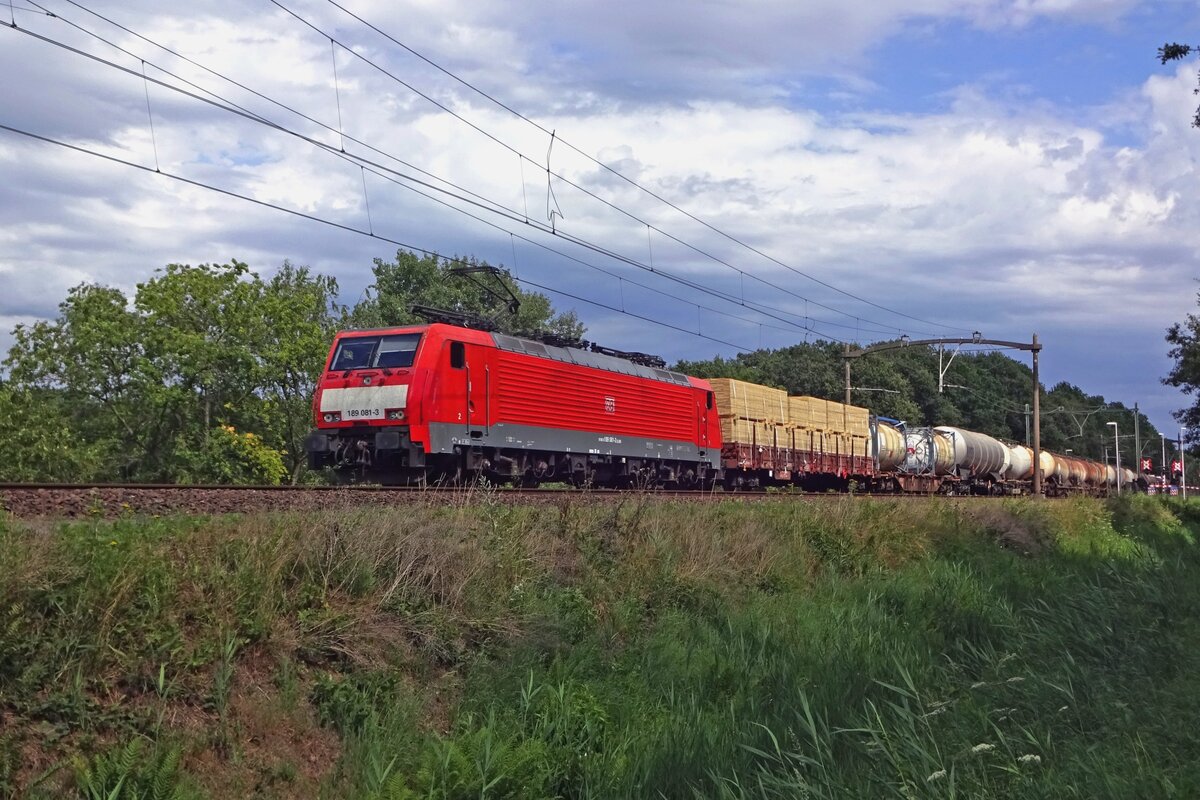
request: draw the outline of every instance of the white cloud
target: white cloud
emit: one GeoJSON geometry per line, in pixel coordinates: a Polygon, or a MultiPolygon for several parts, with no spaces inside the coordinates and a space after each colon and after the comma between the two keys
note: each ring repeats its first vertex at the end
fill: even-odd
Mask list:
{"type": "MultiPolygon", "coordinates": [[[[865,52],[912,20],[1012,27],[1038,19],[1116,19],[1133,4],[1116,0],[927,0],[907,5],[822,1],[806,3],[712,4],[500,4],[472,3],[354,4],[359,12],[533,116],[577,147],[772,256],[886,306],[966,327],[1059,330],[1069,353],[1069,331],[1103,328],[1157,349],[1145,376],[1162,375],[1161,330],[1193,305],[1191,278],[1200,227],[1200,202],[1193,193],[1200,136],[1189,127],[1195,78],[1191,65],[1147,79],[1139,91],[1119,93],[1101,113],[1014,102],[993,86],[959,86],[942,112],[834,114],[775,102],[798,73],[835,74],[869,87],[870,77],[857,69],[865,52]],[[1120,124],[1125,135],[1117,146],[1105,124],[1120,124]]],[[[70,285],[88,279],[129,289],[165,262],[245,259],[266,272],[285,258],[336,273],[352,295],[365,283],[371,256],[389,256],[392,245],[340,233],[215,194],[0,133],[0,171],[10,189],[0,200],[7,224],[0,231],[0,314],[48,316],[70,285]]],[[[510,263],[514,241],[370,175],[368,223],[360,170],[301,141],[150,86],[155,132],[150,138],[143,83],[0,29],[0,68],[26,78],[0,84],[0,102],[10,123],[152,165],[156,148],[162,169],[420,246],[510,263]]],[[[317,22],[527,156],[526,161],[341,51],[336,96],[328,43],[280,13],[248,14],[240,5],[201,6],[167,15],[123,8],[112,15],[166,44],[335,128],[339,99],[345,132],[535,220],[546,217],[546,137],[325,6],[304,10],[317,22]]],[[[911,323],[839,296],[734,245],[559,144],[553,149],[553,167],[623,209],[734,265],[790,290],[891,326],[911,323]]],[[[563,230],[712,285],[804,315],[803,301],[763,287],[555,181],[563,230]]],[[[527,274],[584,295],[620,302],[615,281],[517,243],[527,274]]],[[[336,147],[340,137],[168,57],[162,63],[248,107],[336,147]]],[[[547,238],[553,246],[707,304],[718,302],[547,238]]],[[[586,309],[598,329],[632,337],[644,334],[586,309]]],[[[713,320],[704,329],[743,340],[747,326],[713,320]]],[[[131,36],[107,32],[155,62],[163,56],[131,36]]],[[[690,355],[713,348],[679,339],[663,348],[690,355]]],[[[66,35],[58,22],[27,20],[52,36],[66,35]]],[[[101,54],[106,48],[72,33],[69,40],[101,54]]],[[[414,170],[372,152],[370,157],[408,174],[414,170]]],[[[806,313],[848,321],[810,307],[806,313]]]]}

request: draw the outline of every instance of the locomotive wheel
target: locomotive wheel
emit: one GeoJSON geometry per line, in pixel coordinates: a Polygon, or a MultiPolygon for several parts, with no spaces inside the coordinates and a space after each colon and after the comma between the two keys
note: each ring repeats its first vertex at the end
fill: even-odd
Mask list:
{"type": "Polygon", "coordinates": [[[647,469],[639,469],[632,479],[632,488],[641,491],[647,491],[653,489],[657,484],[657,480],[653,470],[647,469]]]}

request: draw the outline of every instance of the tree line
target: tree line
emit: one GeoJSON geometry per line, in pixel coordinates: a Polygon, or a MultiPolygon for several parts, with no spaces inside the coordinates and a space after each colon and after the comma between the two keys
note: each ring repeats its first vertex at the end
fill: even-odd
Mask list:
{"type": "MultiPolygon", "coordinates": [[[[0,481],[277,483],[320,479],[305,473],[304,440],[312,425],[312,396],[335,331],[347,328],[373,328],[421,322],[409,310],[415,303],[493,318],[503,332],[518,334],[540,331],[580,339],[586,331],[573,312],[558,312],[545,295],[522,291],[504,272],[474,282],[453,276],[457,266],[487,266],[471,258],[447,260],[400,250],[391,261],[374,259],[372,283],[355,304],[342,303],[336,279],[286,262],[269,277],[259,276],[246,263],[167,265],[128,296],[119,289],[87,283],[71,288],[54,319],[16,327],[0,383],[0,481]],[[506,309],[507,291],[521,301],[515,315],[506,309]]],[[[856,360],[853,367],[854,402],[878,414],[912,423],[957,425],[1011,441],[1024,442],[1032,374],[1029,367],[999,352],[959,354],[945,376],[946,389],[939,392],[937,350],[913,346],[856,360]]],[[[818,342],[675,365],[676,369],[701,377],[733,377],[783,388],[792,394],[842,399],[844,390],[841,344],[818,342]]],[[[1133,410],[1064,382],[1043,392],[1042,446],[1100,460],[1113,439],[1107,421],[1118,421],[1122,434],[1132,434],[1133,410]]],[[[1184,386],[1200,384],[1200,320],[1192,318],[1169,331],[1177,366],[1167,380],[1184,386]]],[[[1158,455],[1158,433],[1143,415],[1140,420],[1146,455],[1158,455]]],[[[1132,465],[1132,441],[1122,441],[1123,464],[1132,465]]],[[[1200,419],[1198,411],[1186,409],[1179,418],[1200,419]]]]}
{"type": "MultiPolygon", "coordinates": [[[[480,264],[472,259],[441,259],[399,250],[392,261],[374,260],[372,287],[352,306],[340,302],[337,280],[285,262],[269,279],[259,276],[244,263],[169,265],[138,286],[132,297],[115,288],[85,283],[71,289],[54,319],[16,327],[0,384],[0,481],[278,483],[305,479],[304,439],[312,427],[311,399],[335,331],[347,328],[373,328],[419,322],[408,310],[414,302],[484,316],[497,315],[503,303],[484,285],[453,278],[453,267],[480,264]]],[[[501,316],[501,327],[508,332],[549,331],[576,338],[585,332],[572,312],[557,313],[544,295],[523,292],[502,274],[497,277],[521,302],[518,314],[501,316]]]]}

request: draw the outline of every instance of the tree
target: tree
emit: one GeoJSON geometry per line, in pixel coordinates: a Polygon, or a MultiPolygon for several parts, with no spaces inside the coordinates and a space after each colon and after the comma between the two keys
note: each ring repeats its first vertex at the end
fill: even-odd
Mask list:
{"type": "Polygon", "coordinates": [[[200,438],[206,437],[215,424],[214,417],[245,421],[258,382],[256,354],[262,329],[259,307],[263,292],[262,283],[246,264],[235,260],[229,264],[169,265],[154,278],[138,286],[134,304],[144,320],[144,340],[148,352],[153,354],[163,377],[162,396],[181,433],[197,430],[200,438]]]}
{"type": "Polygon", "coordinates": [[[408,312],[414,302],[498,317],[501,329],[515,333],[543,330],[578,339],[584,330],[573,313],[557,314],[544,295],[520,292],[507,276],[500,279],[523,301],[518,315],[498,315],[503,305],[487,292],[448,273],[452,263],[478,264],[472,259],[450,262],[400,251],[394,262],[375,261],[375,293],[350,312],[338,303],[336,280],[286,262],[266,281],[237,259],[225,264],[169,264],[137,287],[132,299],[116,288],[82,284],[70,290],[55,319],[17,327],[7,360],[8,381],[0,384],[0,446],[6,454],[0,477],[11,480],[276,482],[289,476],[295,482],[305,469],[304,440],[310,429],[312,397],[335,332],[344,327],[392,325],[423,322],[408,312]]]}
{"type": "MultiPolygon", "coordinates": [[[[1160,59],[1160,63],[1164,65],[1170,61],[1181,60],[1186,58],[1198,49],[1190,45],[1175,43],[1167,43],[1160,47],[1157,54],[1160,59]]],[[[1200,107],[1198,107],[1194,115],[1192,123],[1193,127],[1200,127],[1200,107]]],[[[1200,87],[1194,90],[1194,94],[1200,94],[1200,87]]]]}
{"type": "Polygon", "coordinates": [[[21,390],[6,382],[0,384],[0,442],[4,443],[4,456],[0,461],[0,481],[11,482],[51,481],[68,483],[93,481],[105,477],[107,451],[99,441],[85,442],[64,434],[72,428],[71,412],[61,392],[33,388],[21,390]]]}
{"type": "Polygon", "coordinates": [[[264,401],[262,430],[267,441],[278,443],[285,455],[285,461],[294,483],[306,467],[304,441],[311,428],[313,394],[323,371],[330,345],[337,330],[348,326],[347,309],[337,303],[338,285],[332,277],[312,273],[308,267],[296,267],[286,260],[282,266],[263,287],[258,318],[261,328],[256,336],[259,364],[258,390],[264,401]]]}
{"type": "MultiPolygon", "coordinates": [[[[10,401],[30,403],[38,399],[54,398],[50,407],[62,408],[64,428],[59,434],[69,447],[84,442],[103,451],[105,462],[95,472],[125,478],[137,471],[145,453],[154,452],[163,420],[148,394],[149,387],[162,382],[153,357],[145,351],[143,318],[129,309],[127,299],[119,290],[84,283],[72,289],[60,306],[57,321],[40,321],[30,326],[19,325],[13,330],[15,340],[5,364],[10,370],[10,401]]],[[[6,452],[22,447],[18,439],[5,441],[6,452]]]]}
{"type": "Polygon", "coordinates": [[[1171,347],[1167,355],[1175,362],[1163,381],[1167,385],[1181,389],[1185,394],[1194,397],[1190,407],[1175,411],[1173,415],[1187,430],[1186,441],[1195,441],[1199,438],[1197,430],[1200,426],[1200,396],[1196,396],[1200,389],[1200,316],[1189,314],[1184,322],[1174,324],[1167,330],[1166,341],[1171,347]]]}
{"type": "MultiPolygon", "coordinates": [[[[227,264],[169,265],[138,287],[132,303],[120,290],[86,284],[72,289],[55,319],[17,328],[7,361],[11,383],[2,401],[14,406],[39,401],[62,416],[61,442],[91,454],[73,473],[83,478],[170,481],[276,481],[287,474],[299,475],[313,387],[323,367],[329,343],[344,314],[336,304],[336,281],[286,263],[270,281],[264,281],[237,260],[227,264]]],[[[54,448],[38,447],[44,455],[27,473],[62,474],[48,465],[54,448]]],[[[23,446],[21,435],[2,441],[10,449],[23,446]]]]}
{"type": "Polygon", "coordinates": [[[521,303],[516,315],[507,313],[502,292],[488,292],[477,283],[452,274],[451,270],[458,266],[488,266],[473,258],[445,260],[435,256],[420,256],[405,250],[398,250],[394,261],[374,260],[374,295],[361,302],[354,308],[351,318],[358,327],[379,327],[423,323],[423,319],[411,313],[411,306],[418,305],[469,313],[495,320],[500,331],[512,334],[547,332],[569,338],[580,339],[586,330],[573,312],[556,313],[546,295],[521,290],[507,274],[501,273],[499,280],[521,303]]]}

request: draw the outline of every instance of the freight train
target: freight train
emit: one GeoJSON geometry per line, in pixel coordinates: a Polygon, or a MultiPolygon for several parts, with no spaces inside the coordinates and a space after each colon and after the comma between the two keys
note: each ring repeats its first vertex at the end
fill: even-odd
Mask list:
{"type": "MultiPolygon", "coordinates": [[[[670,370],[657,358],[583,343],[533,339],[442,323],[343,332],[336,335],[314,397],[315,429],[305,442],[311,469],[329,469],[342,480],[405,484],[478,481],[533,486],[546,482],[613,488],[652,487],[738,490],[784,485],[816,490],[961,494],[1017,494],[1029,492],[1033,469],[1031,449],[954,427],[916,427],[871,415],[867,409],[814,398],[790,397],[780,390],[730,379],[703,380],[670,370]]],[[[1116,470],[1110,466],[1041,451],[1044,484],[1047,494],[1103,494],[1116,490],[1116,470]]],[[[1135,475],[1125,469],[1123,481],[1133,487],[1135,475]]]]}

